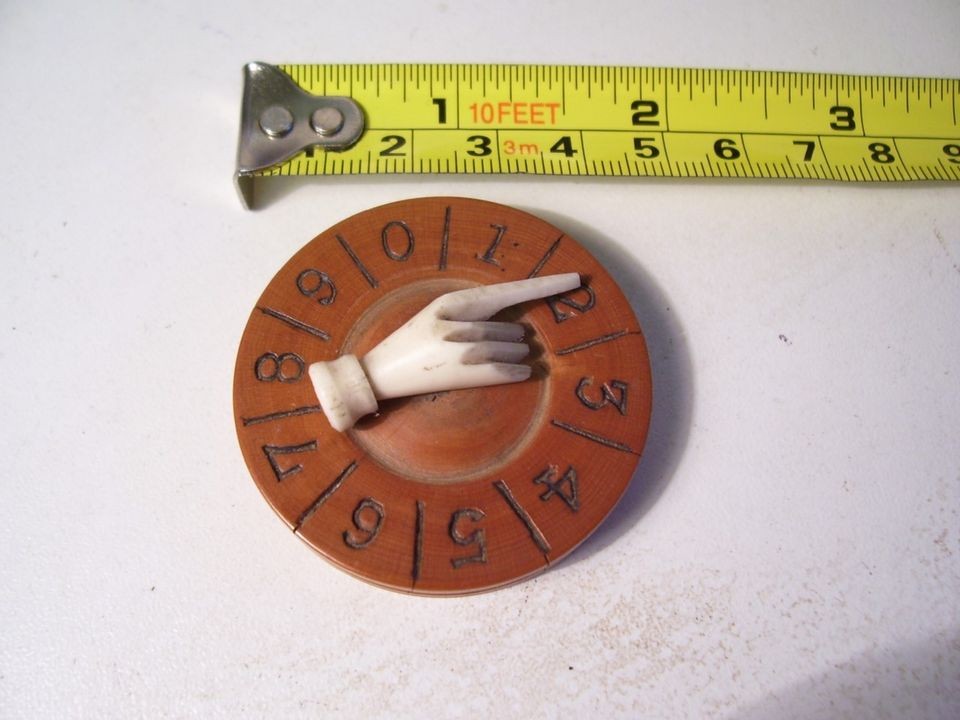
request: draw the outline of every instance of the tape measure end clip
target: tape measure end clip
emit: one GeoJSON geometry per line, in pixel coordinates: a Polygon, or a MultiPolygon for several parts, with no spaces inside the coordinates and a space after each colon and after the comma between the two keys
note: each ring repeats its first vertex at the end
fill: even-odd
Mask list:
{"type": "Polygon", "coordinates": [[[277,67],[263,62],[250,62],[243,67],[244,80],[235,182],[244,205],[249,209],[253,204],[253,173],[270,168],[312,147],[319,147],[328,150],[343,150],[353,145],[361,138],[365,125],[364,115],[359,105],[350,97],[312,95],[299,87],[292,78],[277,67]]]}

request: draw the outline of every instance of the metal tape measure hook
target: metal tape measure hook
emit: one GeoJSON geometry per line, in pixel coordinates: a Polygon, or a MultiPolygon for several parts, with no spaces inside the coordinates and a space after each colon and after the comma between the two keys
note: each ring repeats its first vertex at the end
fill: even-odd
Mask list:
{"type": "Polygon", "coordinates": [[[315,96],[299,88],[288,75],[272,65],[261,62],[250,62],[244,68],[244,84],[235,183],[245,206],[249,209],[253,204],[253,174],[281,162],[310,147],[318,146],[331,150],[346,149],[358,141],[364,131],[364,116],[360,107],[352,98],[339,96],[315,96]]]}

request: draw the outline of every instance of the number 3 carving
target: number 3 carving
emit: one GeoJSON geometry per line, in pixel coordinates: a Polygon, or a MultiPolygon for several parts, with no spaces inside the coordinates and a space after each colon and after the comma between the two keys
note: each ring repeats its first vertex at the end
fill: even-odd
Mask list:
{"type": "Polygon", "coordinates": [[[586,389],[593,384],[593,377],[583,377],[579,382],[575,392],[582,404],[593,410],[599,410],[608,405],[615,406],[621,415],[626,415],[627,411],[628,384],[619,380],[612,380],[608,383],[603,383],[601,396],[599,400],[592,400],[587,396],[586,389]]]}

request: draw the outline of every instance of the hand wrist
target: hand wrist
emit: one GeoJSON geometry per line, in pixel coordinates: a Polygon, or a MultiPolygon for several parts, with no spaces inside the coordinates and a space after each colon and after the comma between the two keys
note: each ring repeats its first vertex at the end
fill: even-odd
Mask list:
{"type": "Polygon", "coordinates": [[[349,429],[362,417],[377,411],[378,403],[368,379],[356,355],[344,355],[334,360],[326,362],[317,362],[310,365],[308,372],[321,407],[333,428],[338,431],[349,429]]]}

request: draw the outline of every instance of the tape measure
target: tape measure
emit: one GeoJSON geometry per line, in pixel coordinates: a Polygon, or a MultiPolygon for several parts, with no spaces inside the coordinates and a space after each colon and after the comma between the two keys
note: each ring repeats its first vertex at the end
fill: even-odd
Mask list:
{"type": "Polygon", "coordinates": [[[424,173],[499,174],[523,173],[547,175],[790,178],[861,182],[960,181],[960,79],[870,76],[739,70],[475,64],[272,65],[253,63],[247,65],[237,177],[246,201],[252,201],[252,176],[424,173]],[[254,144],[264,152],[258,157],[250,152],[254,144]]]}

